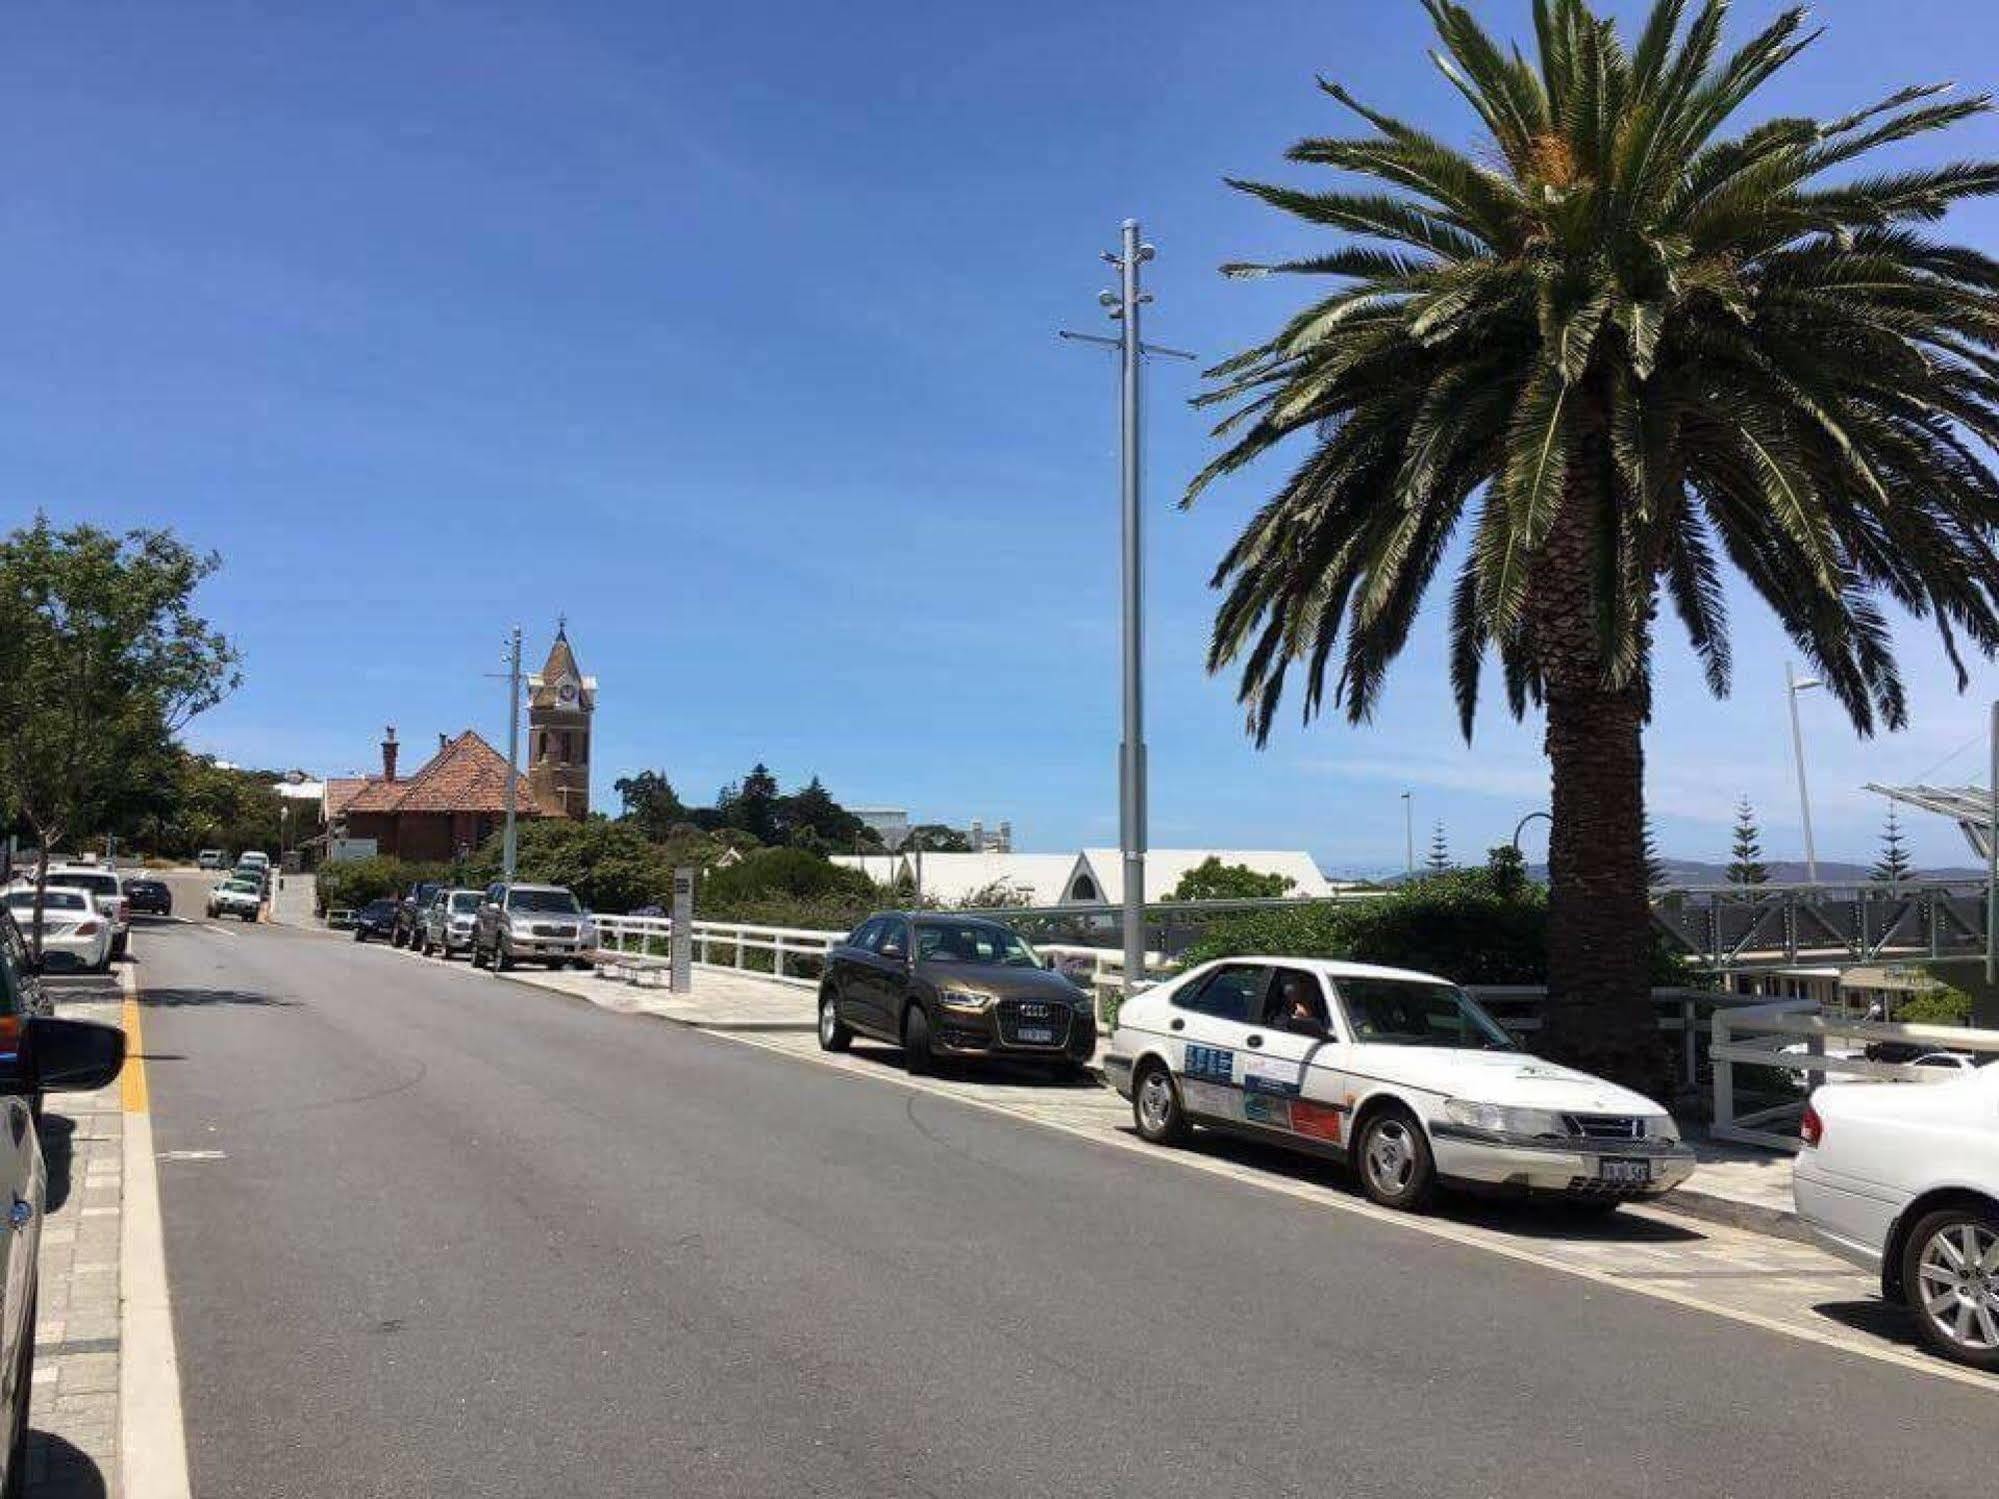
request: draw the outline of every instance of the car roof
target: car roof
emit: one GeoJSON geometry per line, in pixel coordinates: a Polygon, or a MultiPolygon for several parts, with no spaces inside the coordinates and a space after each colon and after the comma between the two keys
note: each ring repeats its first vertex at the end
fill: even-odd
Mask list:
{"type": "Polygon", "coordinates": [[[1372,978],[1447,984],[1453,981],[1436,974],[1415,970],[1341,960],[1321,959],[1288,955],[1241,954],[1214,961],[1226,963],[1280,966],[1309,970],[1335,982],[1343,978],[1372,978]]]}

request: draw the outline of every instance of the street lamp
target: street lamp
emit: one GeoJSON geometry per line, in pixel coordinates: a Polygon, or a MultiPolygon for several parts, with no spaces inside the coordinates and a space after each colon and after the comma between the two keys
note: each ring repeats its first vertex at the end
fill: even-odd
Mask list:
{"type": "Polygon", "coordinates": [[[1552,829],[1552,815],[1545,811],[1534,811],[1523,816],[1516,825],[1511,841],[1513,850],[1517,853],[1521,852],[1520,840],[1526,826],[1537,819],[1547,821],[1552,829]]]}
{"type": "Polygon", "coordinates": [[[1815,885],[1818,881],[1816,860],[1797,699],[1800,692],[1822,686],[1822,680],[1816,677],[1795,677],[1791,663],[1786,661],[1787,697],[1803,830],[1807,876],[1807,883],[1815,885]]]}

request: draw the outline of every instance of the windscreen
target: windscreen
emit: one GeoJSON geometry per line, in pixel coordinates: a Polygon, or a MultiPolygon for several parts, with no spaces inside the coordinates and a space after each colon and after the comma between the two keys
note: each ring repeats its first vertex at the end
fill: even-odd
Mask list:
{"type": "Polygon", "coordinates": [[[1039,968],[1042,964],[1029,945],[1010,930],[977,922],[946,922],[922,921],[917,928],[918,957],[920,961],[960,963],[973,966],[995,966],[1015,968],[1039,968]]]}
{"type": "Polygon", "coordinates": [[[580,909],[575,897],[570,892],[555,890],[517,890],[511,893],[508,904],[510,910],[529,913],[578,914],[580,909]]]}
{"type": "Polygon", "coordinates": [[[1464,992],[1452,985],[1406,980],[1343,978],[1334,981],[1356,1042],[1480,1050],[1513,1050],[1515,1045],[1505,1031],[1464,992]]]}

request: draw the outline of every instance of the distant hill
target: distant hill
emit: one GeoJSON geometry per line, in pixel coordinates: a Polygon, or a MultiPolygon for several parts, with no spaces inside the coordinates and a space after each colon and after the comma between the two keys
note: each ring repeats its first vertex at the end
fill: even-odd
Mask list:
{"type": "MultiPolygon", "coordinates": [[[[1714,886],[1727,884],[1727,864],[1666,857],[1660,861],[1669,884],[1677,886],[1714,886]]],[[[1866,882],[1871,876],[1871,864],[1821,860],[1818,867],[1819,883],[1842,884],[1866,882]]],[[[1346,866],[1323,870],[1330,880],[1368,879],[1391,886],[1408,878],[1402,870],[1373,867],[1346,866]]],[[[1803,884],[1806,880],[1806,869],[1801,861],[1765,860],[1771,884],[1803,884]]],[[[1955,881],[1984,879],[1986,872],[1983,868],[1967,866],[1946,866],[1918,871],[1917,879],[1955,881]]],[[[1530,877],[1544,883],[1548,876],[1546,864],[1532,864],[1527,867],[1530,877]]]]}

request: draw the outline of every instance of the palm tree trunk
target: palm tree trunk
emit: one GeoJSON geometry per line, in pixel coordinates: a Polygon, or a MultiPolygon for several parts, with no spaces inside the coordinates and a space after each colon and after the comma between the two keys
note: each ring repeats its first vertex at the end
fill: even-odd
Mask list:
{"type": "Polygon", "coordinates": [[[1547,1050],[1563,1060],[1653,1094],[1669,1083],[1666,1055],[1650,1000],[1651,938],[1646,872],[1642,732],[1650,711],[1646,682],[1609,686],[1593,613],[1593,518],[1599,511],[1585,472],[1573,478],[1533,579],[1530,615],[1546,710],[1545,746],[1553,781],[1549,868],[1547,1050]]]}

